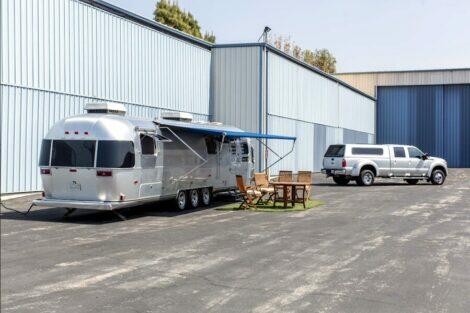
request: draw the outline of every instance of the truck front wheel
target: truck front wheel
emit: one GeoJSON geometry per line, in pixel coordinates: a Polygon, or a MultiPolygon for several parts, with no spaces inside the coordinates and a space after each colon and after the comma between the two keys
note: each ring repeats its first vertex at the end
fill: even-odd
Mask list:
{"type": "Polygon", "coordinates": [[[446,178],[446,176],[444,172],[440,169],[436,169],[432,172],[431,179],[432,184],[437,185],[442,185],[444,182],[446,178]]]}
{"type": "Polygon", "coordinates": [[[336,184],[341,185],[347,185],[350,181],[350,179],[345,177],[339,176],[333,176],[333,180],[336,184]]]}
{"type": "Polygon", "coordinates": [[[374,174],[371,170],[367,169],[361,171],[360,176],[356,178],[356,183],[361,186],[369,186],[373,184],[374,182],[374,174]]]}

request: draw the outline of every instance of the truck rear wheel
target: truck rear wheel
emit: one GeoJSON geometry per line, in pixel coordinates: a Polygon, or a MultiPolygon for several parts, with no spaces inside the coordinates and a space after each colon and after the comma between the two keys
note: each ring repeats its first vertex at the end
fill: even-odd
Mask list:
{"type": "Polygon", "coordinates": [[[442,185],[444,182],[446,178],[446,176],[444,172],[440,169],[436,169],[432,172],[431,179],[432,184],[437,185],[442,185]]]}
{"type": "Polygon", "coordinates": [[[345,177],[339,176],[333,176],[333,180],[336,184],[341,185],[347,185],[350,181],[350,179],[345,177]]]}
{"type": "Polygon", "coordinates": [[[369,186],[373,184],[374,182],[374,174],[371,170],[367,169],[361,171],[360,176],[356,178],[356,183],[361,186],[369,186]]]}

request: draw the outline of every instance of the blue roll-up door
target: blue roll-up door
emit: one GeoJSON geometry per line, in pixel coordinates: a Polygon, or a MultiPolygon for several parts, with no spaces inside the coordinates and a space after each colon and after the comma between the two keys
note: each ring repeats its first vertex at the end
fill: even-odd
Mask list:
{"type": "Polygon", "coordinates": [[[455,85],[409,86],[386,86],[377,88],[377,143],[411,144],[416,146],[432,155],[442,157],[448,161],[449,167],[470,167],[470,84],[455,85]]]}

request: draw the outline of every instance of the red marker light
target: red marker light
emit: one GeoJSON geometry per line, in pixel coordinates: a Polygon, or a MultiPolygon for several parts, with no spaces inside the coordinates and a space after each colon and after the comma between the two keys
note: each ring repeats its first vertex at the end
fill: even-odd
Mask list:
{"type": "Polygon", "coordinates": [[[69,133],[69,131],[65,131],[65,134],[68,135],[69,133]]]}
{"type": "Polygon", "coordinates": [[[112,171],[106,171],[98,170],[97,172],[97,176],[104,177],[111,177],[112,175],[112,171]]]}
{"type": "Polygon", "coordinates": [[[70,172],[77,172],[77,169],[69,169],[70,172]]]}
{"type": "Polygon", "coordinates": [[[80,133],[77,131],[75,131],[74,134],[78,135],[80,133]]]}
{"type": "Polygon", "coordinates": [[[119,199],[120,201],[124,201],[125,199],[125,195],[121,193],[119,199]]]}
{"type": "Polygon", "coordinates": [[[342,161],[342,167],[346,167],[347,165],[346,161],[344,158],[342,161]]]}
{"type": "Polygon", "coordinates": [[[89,132],[85,131],[84,133],[85,135],[89,135],[89,132]]]}
{"type": "Polygon", "coordinates": [[[44,168],[42,169],[41,170],[41,174],[46,175],[51,175],[51,170],[47,168],[48,169],[44,168]]]}

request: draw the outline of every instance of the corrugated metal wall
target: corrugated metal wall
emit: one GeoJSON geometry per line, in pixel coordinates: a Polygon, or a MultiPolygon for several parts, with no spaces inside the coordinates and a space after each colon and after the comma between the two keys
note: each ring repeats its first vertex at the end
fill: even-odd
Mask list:
{"type": "Polygon", "coordinates": [[[46,1],[28,0],[1,0],[1,31],[2,155],[1,193],[37,190],[41,188],[37,172],[37,149],[44,132],[57,120],[68,115],[82,113],[83,104],[88,101],[114,101],[126,104],[130,115],[153,117],[163,109],[190,112],[200,119],[209,119],[211,51],[76,0],[50,0],[46,1]]]}
{"type": "Polygon", "coordinates": [[[391,143],[415,145],[425,152],[447,159],[449,167],[470,167],[470,84],[456,85],[412,86],[386,87],[378,87],[377,108],[377,143],[391,143]]]}
{"type": "Polygon", "coordinates": [[[454,69],[413,71],[381,72],[359,73],[340,73],[335,75],[335,76],[364,92],[376,98],[376,86],[388,86],[411,85],[429,85],[452,84],[463,84],[470,83],[470,69],[454,69]]]}
{"type": "Polygon", "coordinates": [[[375,134],[375,105],[374,101],[312,71],[272,52],[268,52],[268,63],[267,113],[271,115],[280,116],[312,123],[316,123],[334,127],[346,128],[371,134],[375,134]]]}

